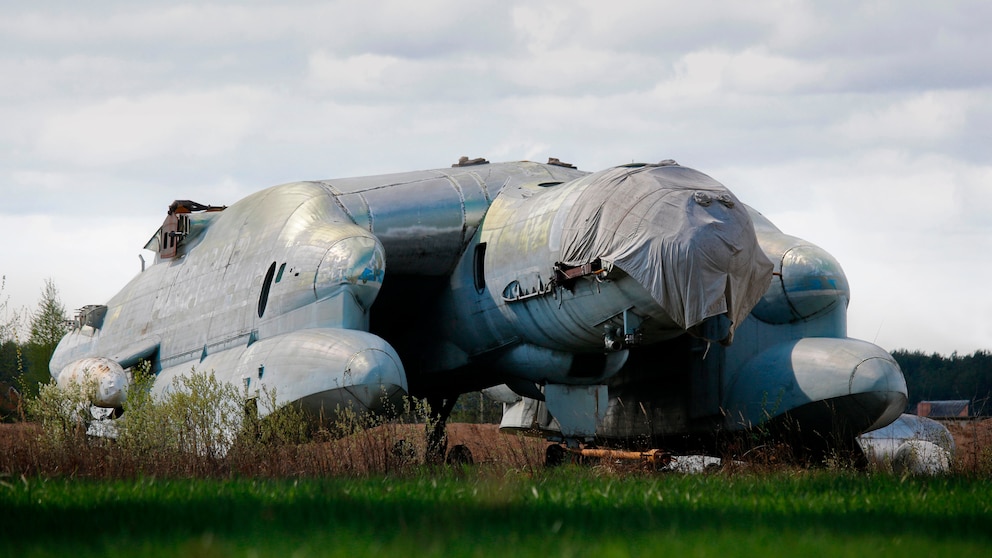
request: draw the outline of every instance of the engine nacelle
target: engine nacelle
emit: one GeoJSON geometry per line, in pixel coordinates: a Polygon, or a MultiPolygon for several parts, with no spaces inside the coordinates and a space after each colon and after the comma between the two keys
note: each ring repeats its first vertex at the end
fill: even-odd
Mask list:
{"type": "Polygon", "coordinates": [[[729,344],[732,332],[766,291],[772,267],[760,250],[748,212],[726,187],[706,175],[667,161],[656,165],[636,165],[614,168],[566,183],[530,184],[503,190],[494,201],[483,224],[477,258],[484,273],[476,273],[477,290],[487,287],[495,305],[510,326],[514,336],[530,344],[565,352],[619,351],[626,347],[664,341],[688,333],[729,344]],[[706,328],[707,319],[724,317],[724,327],[706,328]]]}
{"type": "Polygon", "coordinates": [[[60,388],[66,389],[76,386],[82,386],[92,405],[99,407],[113,408],[120,407],[126,399],[129,382],[128,376],[120,365],[115,361],[101,357],[89,357],[74,361],[64,367],[58,375],[57,384],[60,388]]]}

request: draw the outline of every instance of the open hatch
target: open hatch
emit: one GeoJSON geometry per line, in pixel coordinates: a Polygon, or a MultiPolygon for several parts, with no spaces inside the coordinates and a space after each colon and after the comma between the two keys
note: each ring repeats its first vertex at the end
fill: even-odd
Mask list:
{"type": "Polygon", "coordinates": [[[193,222],[193,214],[212,213],[223,211],[227,206],[214,206],[201,204],[190,200],[176,200],[169,207],[167,217],[159,229],[146,244],[144,248],[157,253],[160,259],[171,259],[180,254],[180,248],[188,239],[197,234],[202,227],[196,227],[193,222]]]}

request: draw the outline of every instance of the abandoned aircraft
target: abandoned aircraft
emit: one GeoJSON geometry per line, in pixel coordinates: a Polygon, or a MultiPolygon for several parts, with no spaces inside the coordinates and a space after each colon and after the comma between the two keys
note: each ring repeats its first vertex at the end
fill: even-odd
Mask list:
{"type": "Polygon", "coordinates": [[[778,426],[798,445],[853,444],[856,436],[894,421],[906,405],[906,384],[896,361],[877,345],[845,337],[849,286],[840,265],[821,248],[783,233],[713,178],[673,162],[625,165],[590,174],[561,161],[495,163],[464,158],[450,168],[368,177],[290,183],[265,189],[224,208],[177,200],[147,246],[156,259],[106,304],[81,309],[74,329],[61,341],[50,363],[51,375],[62,384],[90,377],[99,381],[93,409],[120,408],[130,382],[129,368],[147,360],[155,376],[153,393],[166,393],[175,379],[195,367],[244,388],[247,398],[274,387],[279,402],[325,412],[344,407],[379,414],[406,395],[427,398],[443,424],[459,394],[479,390],[505,403],[501,429],[535,432],[573,448],[588,442],[609,445],[644,443],[687,449],[711,448],[720,435],[778,426]]]}

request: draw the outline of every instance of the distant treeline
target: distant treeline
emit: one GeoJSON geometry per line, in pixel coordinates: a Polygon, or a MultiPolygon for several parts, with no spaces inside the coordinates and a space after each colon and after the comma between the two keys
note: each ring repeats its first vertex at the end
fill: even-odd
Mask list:
{"type": "Polygon", "coordinates": [[[909,396],[908,412],[915,412],[917,404],[921,401],[948,400],[970,400],[970,415],[992,415],[992,352],[981,350],[969,355],[960,356],[956,352],[948,356],[899,349],[891,353],[901,367],[906,379],[909,396]]]}
{"type": "Polygon", "coordinates": [[[481,392],[476,391],[460,395],[450,417],[452,422],[475,423],[499,423],[502,417],[503,404],[484,396],[481,392]]]}

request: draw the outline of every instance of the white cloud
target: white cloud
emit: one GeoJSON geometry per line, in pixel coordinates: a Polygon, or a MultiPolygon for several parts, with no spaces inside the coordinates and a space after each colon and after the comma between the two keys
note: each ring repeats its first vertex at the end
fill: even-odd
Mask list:
{"type": "Polygon", "coordinates": [[[918,141],[937,142],[953,137],[961,131],[966,122],[969,108],[972,103],[970,95],[962,92],[948,91],[927,91],[881,109],[855,113],[836,127],[836,131],[843,135],[845,139],[861,143],[918,141]]]}
{"type": "MultiPolygon", "coordinates": [[[[0,261],[6,262],[2,272],[7,278],[5,293],[11,296],[11,306],[18,308],[26,306],[33,311],[40,297],[40,291],[46,279],[52,279],[60,291],[62,301],[69,312],[86,304],[103,304],[140,271],[139,253],[143,253],[142,247],[160,223],[151,226],[142,219],[103,214],[98,218],[89,214],[72,217],[65,216],[53,217],[42,215],[4,215],[4,227],[12,231],[28,231],[32,238],[31,242],[4,242],[0,248],[0,261]],[[99,257],[94,259],[94,250],[97,246],[99,257]]],[[[150,253],[145,252],[145,259],[150,259],[150,253]]]]}
{"type": "Polygon", "coordinates": [[[337,91],[367,93],[386,87],[392,88],[395,84],[389,82],[386,77],[386,73],[403,63],[397,57],[372,54],[364,54],[342,58],[335,58],[325,51],[317,51],[310,56],[308,80],[312,86],[320,90],[333,92],[337,91]]]}
{"type": "MultiPolygon", "coordinates": [[[[129,249],[116,252],[102,224],[94,224],[89,263],[122,261],[113,291],[137,268],[136,249],[160,222],[164,207],[176,197],[228,205],[250,191],[281,182],[448,166],[461,155],[499,160],[561,158],[589,171],[624,162],[672,158],[713,175],[792,234],[807,238],[836,255],[852,279],[851,334],[871,339],[880,327],[883,345],[946,351],[988,347],[992,324],[984,286],[991,233],[986,208],[992,207],[992,160],[986,145],[992,118],[992,36],[983,29],[992,5],[985,2],[881,2],[832,4],[771,0],[747,3],[550,0],[473,3],[387,0],[364,2],[257,2],[166,5],[107,1],[48,8],[43,3],[0,8],[0,81],[0,184],[4,222],[32,232],[32,248],[0,247],[9,285],[31,272],[27,299],[33,303],[45,275],[66,286],[76,281],[61,247],[81,225],[72,214],[140,217],[141,226],[115,234],[129,249]],[[38,265],[37,254],[59,254],[38,265]]],[[[81,282],[92,294],[70,304],[87,304],[110,296],[98,286],[81,282]]]]}
{"type": "Polygon", "coordinates": [[[68,7],[54,14],[30,7],[0,20],[0,35],[31,42],[80,46],[98,49],[112,49],[116,45],[139,46],[142,50],[159,43],[201,49],[237,45],[273,45],[310,48],[332,48],[347,54],[356,54],[373,49],[380,54],[427,55],[451,49],[498,45],[499,31],[493,28],[501,22],[504,26],[509,24],[509,16],[502,3],[494,0],[473,3],[470,8],[454,0],[432,0],[414,3],[396,0],[369,0],[358,6],[351,2],[305,2],[155,5],[147,6],[135,3],[102,11],[96,6],[86,6],[76,12],[68,7]]]}
{"type": "Polygon", "coordinates": [[[494,145],[487,151],[487,155],[494,161],[501,161],[519,159],[540,162],[546,162],[549,155],[547,155],[551,146],[541,142],[533,138],[515,137],[511,137],[494,145]]]}
{"type": "Polygon", "coordinates": [[[770,53],[764,47],[745,50],[729,58],[724,71],[726,81],[731,89],[752,93],[764,93],[781,94],[804,89],[821,82],[827,77],[828,69],[822,64],[794,59],[770,53]]]}
{"type": "Polygon", "coordinates": [[[660,57],[673,57],[711,45],[721,48],[737,48],[755,41],[772,30],[783,12],[789,10],[790,4],[775,0],[744,3],[729,3],[716,0],[701,0],[690,3],[674,1],[645,2],[625,0],[606,2],[592,0],[558,1],[518,4],[513,11],[515,26],[523,32],[529,44],[540,49],[552,45],[582,45],[591,50],[599,49],[627,53],[635,51],[660,57]]]}
{"type": "Polygon", "coordinates": [[[581,93],[585,95],[603,95],[635,89],[650,89],[657,80],[670,72],[654,59],[634,54],[618,58],[616,54],[578,47],[566,47],[540,51],[484,57],[471,53],[423,59],[368,53],[356,55],[340,55],[327,50],[318,50],[308,56],[306,84],[310,90],[338,101],[369,103],[409,103],[468,102],[478,104],[512,95],[528,96],[549,93],[571,96],[581,93]]]}
{"type": "Polygon", "coordinates": [[[8,57],[0,58],[0,76],[4,76],[5,85],[0,90],[0,98],[12,102],[64,95],[70,93],[76,96],[106,95],[134,89],[160,68],[148,63],[141,63],[117,57],[80,54],[71,54],[53,59],[41,57],[18,58],[8,57]]]}
{"type": "Polygon", "coordinates": [[[992,251],[992,222],[975,214],[975,206],[992,200],[987,184],[992,174],[992,165],[975,167],[941,154],[914,158],[898,152],[878,149],[847,159],[833,155],[817,160],[800,161],[779,166],[728,170],[732,180],[746,185],[736,189],[744,201],[756,207],[784,231],[821,246],[837,258],[851,281],[852,299],[849,314],[849,335],[877,342],[887,348],[925,348],[947,353],[957,349],[986,347],[992,323],[985,317],[992,308],[992,301],[972,284],[973,278],[992,275],[992,260],[980,255],[992,251]]]}
{"type": "Polygon", "coordinates": [[[80,44],[111,44],[115,41],[142,43],[149,41],[180,39],[200,43],[214,43],[240,37],[251,37],[262,40],[278,36],[293,28],[312,24],[312,19],[304,19],[294,25],[292,16],[300,14],[297,9],[280,6],[241,7],[234,5],[164,5],[147,8],[137,4],[103,12],[98,9],[83,10],[78,12],[68,9],[53,13],[32,9],[27,9],[4,18],[0,27],[6,36],[47,43],[80,44]]]}
{"type": "Polygon", "coordinates": [[[605,95],[624,91],[649,89],[660,79],[671,72],[669,67],[652,57],[634,53],[617,53],[584,46],[566,46],[533,51],[521,56],[499,60],[493,69],[495,76],[514,86],[514,91],[529,94],[551,92],[569,96],[586,95],[605,95]]]}
{"type": "Polygon", "coordinates": [[[38,150],[42,156],[55,161],[65,161],[84,166],[98,166],[119,164],[161,157],[214,157],[234,149],[251,129],[266,98],[265,93],[238,87],[230,87],[207,92],[185,93],[156,93],[138,98],[116,97],[94,104],[60,111],[45,118],[38,139],[38,150]]]}

